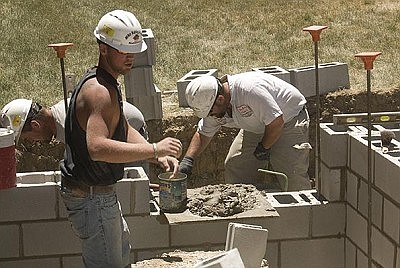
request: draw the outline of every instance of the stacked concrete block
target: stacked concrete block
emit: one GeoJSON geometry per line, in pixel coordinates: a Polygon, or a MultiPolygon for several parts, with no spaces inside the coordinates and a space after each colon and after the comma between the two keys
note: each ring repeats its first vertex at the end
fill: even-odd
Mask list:
{"type": "Polygon", "coordinates": [[[218,75],[218,70],[216,69],[207,69],[203,70],[192,70],[186,74],[181,78],[177,81],[177,86],[178,96],[179,106],[182,107],[188,107],[187,101],[185,95],[185,91],[188,84],[193,80],[198,77],[203,76],[212,76],[217,77],[218,75]]]}
{"type": "Polygon", "coordinates": [[[140,95],[133,97],[127,98],[127,101],[133,104],[142,112],[145,119],[145,120],[162,119],[163,115],[162,106],[162,102],[161,91],[154,83],[153,88],[154,88],[154,92],[150,95],[146,96],[142,95],[140,95]]]}
{"type": "Polygon", "coordinates": [[[237,248],[239,252],[243,262],[246,268],[259,268],[261,264],[266,251],[267,246],[268,230],[262,228],[262,226],[242,224],[238,223],[229,223],[227,233],[225,250],[228,251],[237,248]]]}
{"type": "Polygon", "coordinates": [[[238,249],[235,248],[228,251],[214,257],[201,262],[195,265],[194,268],[244,268],[251,267],[246,265],[242,262],[241,256],[238,250],[238,249]]]}
{"type": "Polygon", "coordinates": [[[290,72],[278,66],[268,66],[270,67],[266,67],[252,68],[252,71],[255,71],[270,74],[275,76],[283,80],[288,83],[291,83],[291,79],[290,72]]]}
{"type": "MultiPolygon", "coordinates": [[[[371,197],[372,247],[372,261],[378,267],[398,267],[399,263],[396,257],[400,243],[400,207],[399,203],[400,199],[400,182],[399,178],[400,170],[400,155],[397,150],[386,153],[381,149],[379,136],[372,136],[372,147],[371,158],[372,162],[371,183],[372,193],[371,197]]],[[[347,190],[347,220],[346,225],[348,241],[354,249],[351,258],[356,260],[356,267],[361,267],[367,258],[368,250],[367,242],[368,236],[368,172],[367,158],[368,146],[368,139],[367,135],[355,135],[349,134],[349,154],[347,190]]],[[[392,140],[393,148],[400,148],[400,143],[396,140],[392,140]]]]}
{"type": "Polygon", "coordinates": [[[153,66],[155,63],[155,45],[153,33],[151,29],[143,29],[142,32],[144,40],[148,48],[143,52],[135,54],[135,59],[133,67],[128,73],[124,75],[125,95],[128,102],[136,106],[143,114],[145,120],[160,119],[162,118],[162,107],[161,92],[154,83],[153,72],[153,66]]]}
{"type": "MultiPolygon", "coordinates": [[[[324,94],[341,88],[350,88],[349,76],[348,72],[348,68],[347,64],[338,62],[332,62],[328,63],[318,64],[319,80],[319,88],[320,94],[324,94]]],[[[314,96],[316,95],[315,76],[315,66],[307,66],[303,67],[290,69],[289,70],[291,78],[290,80],[293,85],[299,89],[302,94],[306,97],[314,96]]]]}

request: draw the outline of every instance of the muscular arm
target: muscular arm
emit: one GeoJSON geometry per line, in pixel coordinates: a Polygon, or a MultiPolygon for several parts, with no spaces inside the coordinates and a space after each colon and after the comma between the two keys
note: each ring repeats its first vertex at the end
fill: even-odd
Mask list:
{"type": "MultiPolygon", "coordinates": [[[[153,145],[149,143],[144,143],[140,137],[140,134],[129,128],[128,131],[128,138],[131,142],[136,140],[140,143],[127,143],[114,140],[111,139],[117,126],[119,118],[119,107],[116,93],[99,84],[96,79],[92,79],[86,82],[77,98],[76,113],[78,117],[78,121],[83,130],[85,130],[87,135],[87,144],[90,157],[95,161],[103,161],[113,163],[135,162],[139,160],[150,159],[154,157],[153,145]]],[[[180,146],[177,141],[173,140],[173,142],[165,143],[161,144],[158,148],[158,153],[160,157],[168,155],[179,157],[180,146]]]]}
{"type": "Polygon", "coordinates": [[[212,138],[201,134],[197,132],[196,131],[192,138],[188,149],[185,156],[188,156],[193,158],[193,159],[197,157],[201,152],[203,152],[210,142],[212,138]]]}
{"type": "Polygon", "coordinates": [[[265,126],[264,136],[263,137],[261,142],[262,142],[264,148],[268,149],[272,147],[274,143],[278,140],[281,135],[284,125],[283,116],[281,115],[275,119],[268,125],[265,126]]]}

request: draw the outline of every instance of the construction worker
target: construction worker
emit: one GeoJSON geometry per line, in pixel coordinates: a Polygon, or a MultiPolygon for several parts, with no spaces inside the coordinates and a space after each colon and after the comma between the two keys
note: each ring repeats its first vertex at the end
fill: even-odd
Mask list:
{"type": "MultiPolygon", "coordinates": [[[[4,106],[1,112],[0,123],[2,127],[10,126],[14,133],[16,142],[21,138],[34,142],[35,141],[50,142],[53,138],[61,143],[65,143],[65,105],[63,100],[48,108],[27,99],[15,99],[4,106]]],[[[131,126],[141,133],[146,140],[148,139],[148,135],[143,115],[135,106],[125,101],[123,103],[123,112],[128,121],[131,126]]],[[[68,98],[67,103],[71,100],[68,98]]]]}
{"type": "Polygon", "coordinates": [[[295,87],[272,75],[256,72],[247,72],[234,75],[226,75],[219,79],[212,76],[201,76],[191,81],[188,85],[185,92],[188,105],[192,108],[195,115],[201,119],[198,123],[197,131],[193,136],[186,153],[180,164],[180,171],[190,175],[193,167],[194,161],[207,146],[216,132],[223,126],[241,129],[231,145],[225,160],[225,171],[224,175],[226,183],[250,183],[266,187],[274,187],[274,181],[263,182],[265,175],[257,169],[270,170],[284,174],[289,178],[287,182],[283,176],[276,176],[279,182],[278,189],[285,190],[287,183],[287,190],[297,190],[312,189],[308,176],[309,154],[311,147],[308,141],[309,116],[306,107],[306,99],[295,87]]]}
{"type": "Polygon", "coordinates": [[[131,70],[137,53],[145,51],[147,47],[143,39],[141,26],[134,14],[121,10],[114,10],[104,15],[93,32],[98,44],[99,58],[97,66],[88,70],[83,76],[73,91],[65,122],[65,158],[60,162],[61,176],[61,194],[68,213],[68,217],[77,236],[82,240],[82,256],[85,267],[125,267],[129,265],[130,259],[129,229],[123,217],[115,190],[117,181],[123,178],[124,171],[124,163],[142,160],[148,160],[159,164],[167,171],[171,171],[173,176],[177,175],[179,166],[177,158],[181,155],[182,145],[178,139],[167,137],[156,143],[150,144],[133,128],[129,126],[122,112],[122,96],[117,79],[131,70]]]}

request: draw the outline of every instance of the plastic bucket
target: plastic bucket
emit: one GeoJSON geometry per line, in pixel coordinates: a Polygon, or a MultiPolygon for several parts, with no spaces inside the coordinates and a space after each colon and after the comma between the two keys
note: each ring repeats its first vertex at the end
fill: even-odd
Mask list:
{"type": "Polygon", "coordinates": [[[175,178],[169,179],[172,173],[173,172],[167,172],[158,175],[159,181],[159,201],[160,209],[164,212],[182,212],[186,210],[187,200],[187,175],[183,173],[179,173],[175,178]]]}
{"type": "Polygon", "coordinates": [[[11,188],[16,186],[16,161],[15,152],[14,135],[13,131],[5,128],[0,128],[0,185],[0,189],[4,189],[11,188]]]}

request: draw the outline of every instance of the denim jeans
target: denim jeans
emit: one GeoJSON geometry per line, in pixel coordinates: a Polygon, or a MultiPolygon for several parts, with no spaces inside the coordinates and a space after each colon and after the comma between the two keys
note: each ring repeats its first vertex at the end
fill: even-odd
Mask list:
{"type": "Polygon", "coordinates": [[[61,194],[68,213],[69,220],[75,233],[80,239],[82,243],[82,256],[85,267],[96,267],[119,268],[126,267],[130,262],[130,254],[129,231],[128,227],[122,215],[119,202],[115,193],[99,194],[93,194],[86,196],[76,196],[68,188],[61,188],[61,194]]]}

